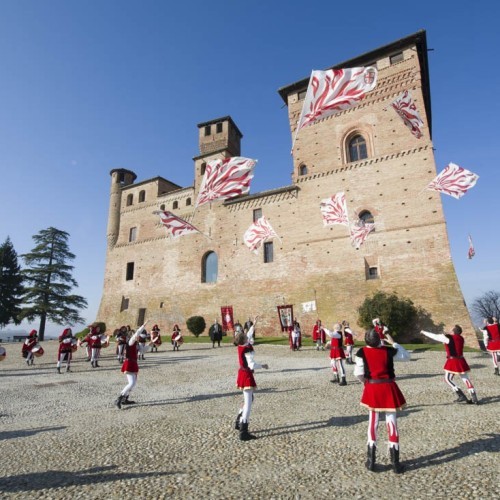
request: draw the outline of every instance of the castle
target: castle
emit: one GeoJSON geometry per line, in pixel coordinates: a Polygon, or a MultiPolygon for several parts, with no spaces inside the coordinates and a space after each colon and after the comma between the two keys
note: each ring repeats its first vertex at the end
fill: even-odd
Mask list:
{"type": "MultiPolygon", "coordinates": [[[[197,207],[193,224],[208,237],[198,234],[171,239],[152,211],[165,209],[186,220],[191,217],[207,161],[240,155],[242,134],[230,116],[198,124],[200,154],[194,158],[194,184],[183,188],[159,176],[136,183],[136,173],[120,167],[112,170],[107,236],[108,242],[103,294],[97,318],[113,329],[123,324],[138,325],[148,318],[166,334],[176,322],[184,331],[186,318],[201,314],[209,325],[226,304],[234,307],[234,318],[243,322],[251,315],[260,314],[259,335],[279,335],[278,305],[291,304],[305,334],[310,332],[318,316],[329,328],[336,320],[347,319],[356,330],[357,309],[364,299],[378,290],[395,291],[430,312],[435,323],[443,322],[448,328],[459,322],[472,340],[474,332],[452,263],[440,193],[422,190],[437,175],[432,143],[430,90],[425,30],[419,32],[339,64],[333,68],[372,66],[378,69],[378,84],[357,106],[302,129],[295,144],[291,185],[197,207]],[[324,226],[319,208],[321,200],[344,190],[349,211],[365,221],[374,221],[376,229],[356,251],[344,225],[324,226]],[[417,140],[389,104],[405,90],[410,90],[424,123],[423,137],[417,140]],[[269,240],[256,256],[243,244],[243,235],[252,222],[264,214],[281,239],[269,240]],[[317,311],[304,312],[300,304],[316,300],[317,311]]],[[[290,128],[293,136],[310,79],[306,78],[278,89],[288,109],[290,128]]]]}

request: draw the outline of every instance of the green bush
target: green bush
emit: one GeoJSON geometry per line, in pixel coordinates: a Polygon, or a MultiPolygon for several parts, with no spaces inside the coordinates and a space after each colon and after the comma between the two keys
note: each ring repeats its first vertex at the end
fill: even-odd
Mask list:
{"type": "Polygon", "coordinates": [[[203,317],[199,316],[193,316],[189,318],[188,318],[186,322],[187,327],[190,332],[196,337],[197,337],[201,334],[202,334],[206,327],[206,323],[203,317]]]}

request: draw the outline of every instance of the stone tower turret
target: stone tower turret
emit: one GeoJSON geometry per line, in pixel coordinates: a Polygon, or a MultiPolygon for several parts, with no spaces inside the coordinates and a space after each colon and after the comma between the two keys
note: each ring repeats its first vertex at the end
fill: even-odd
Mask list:
{"type": "Polygon", "coordinates": [[[116,243],[119,234],[120,224],[120,219],[122,188],[133,183],[137,177],[135,173],[126,169],[118,168],[110,171],[111,178],[110,201],[108,215],[107,235],[108,249],[112,249],[116,243]]]}
{"type": "Polygon", "coordinates": [[[205,170],[206,163],[214,159],[232,157],[241,155],[241,144],[242,134],[230,116],[227,116],[197,124],[199,131],[199,143],[200,155],[194,158],[195,164],[195,190],[197,191],[201,183],[205,170]]]}

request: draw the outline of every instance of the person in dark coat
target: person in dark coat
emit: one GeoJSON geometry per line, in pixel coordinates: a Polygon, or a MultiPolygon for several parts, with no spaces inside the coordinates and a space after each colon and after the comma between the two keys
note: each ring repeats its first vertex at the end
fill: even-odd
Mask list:
{"type": "Polygon", "coordinates": [[[210,328],[209,331],[209,335],[211,340],[213,344],[213,348],[215,348],[215,343],[217,342],[219,348],[222,338],[222,325],[218,323],[217,319],[215,319],[213,324],[210,328]]]}

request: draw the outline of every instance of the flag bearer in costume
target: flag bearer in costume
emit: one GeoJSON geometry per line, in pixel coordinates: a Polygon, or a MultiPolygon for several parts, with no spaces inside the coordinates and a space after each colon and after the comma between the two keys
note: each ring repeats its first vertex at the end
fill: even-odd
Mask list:
{"type": "Polygon", "coordinates": [[[138,340],[138,358],[144,360],[145,358],[144,354],[146,350],[146,341],[148,340],[149,336],[147,332],[147,331],[143,330],[139,335],[138,340]]]}
{"type": "Polygon", "coordinates": [[[99,367],[98,362],[99,357],[101,348],[101,339],[100,328],[99,324],[94,326],[90,326],[90,330],[86,337],[83,339],[82,343],[87,343],[87,354],[90,347],[90,356],[91,364],[93,368],[99,367]]]}
{"type": "Polygon", "coordinates": [[[312,336],[313,340],[316,344],[316,350],[320,349],[324,350],[324,346],[326,342],[325,332],[324,331],[321,325],[321,320],[318,319],[313,329],[312,336]]]}
{"type": "Polygon", "coordinates": [[[248,333],[242,330],[238,332],[235,338],[235,344],[237,348],[239,367],[236,384],[238,389],[243,390],[244,403],[237,416],[235,424],[235,429],[240,431],[239,439],[245,441],[257,438],[248,432],[249,419],[253,400],[253,393],[257,386],[253,374],[255,369],[263,368],[268,370],[268,364],[255,364],[254,357],[254,348],[248,341],[247,334],[253,337],[253,331],[259,317],[256,317],[253,324],[248,333]]]}
{"type": "Polygon", "coordinates": [[[152,353],[153,351],[158,352],[158,348],[161,344],[162,343],[161,338],[159,326],[155,324],[152,329],[151,332],[151,344],[150,342],[151,348],[152,353]]]}
{"type": "Polygon", "coordinates": [[[344,320],[342,323],[344,334],[344,341],[346,348],[346,360],[347,364],[354,364],[352,356],[354,344],[354,335],[352,331],[349,326],[348,322],[344,320]]]}
{"type": "Polygon", "coordinates": [[[119,363],[123,363],[124,359],[125,347],[128,341],[128,331],[126,326],[122,326],[122,327],[114,332],[114,334],[116,341],[116,351],[117,359],[119,363]]]}
{"type": "Polygon", "coordinates": [[[365,333],[366,347],[361,348],[356,352],[354,374],[365,385],[361,399],[361,404],[369,409],[368,442],[366,468],[374,472],[376,459],[377,428],[379,421],[379,413],[384,412],[389,441],[389,448],[392,466],[395,473],[404,472],[399,460],[399,439],[396,412],[406,405],[405,399],[395,381],[394,360],[404,361],[409,359],[409,353],[401,346],[395,342],[387,332],[384,339],[392,346],[383,345],[378,333],[373,329],[365,333]]]}
{"type": "Polygon", "coordinates": [[[180,344],[181,346],[183,342],[183,340],[182,335],[179,327],[176,323],[173,328],[173,332],[171,338],[171,342],[173,346],[173,350],[175,351],[175,350],[179,351],[180,344]]]}
{"type": "Polygon", "coordinates": [[[57,373],[61,374],[61,366],[64,360],[66,363],[66,372],[70,372],[70,364],[72,359],[73,347],[75,339],[70,328],[66,328],[58,338],[59,344],[58,355],[58,359],[56,367],[57,373]]]}
{"type": "Polygon", "coordinates": [[[333,332],[323,327],[325,333],[330,339],[330,354],[332,370],[334,375],[332,382],[336,383],[339,382],[339,385],[343,386],[347,385],[346,380],[345,367],[344,369],[343,360],[345,359],[345,355],[343,346],[342,327],[340,323],[335,323],[333,332]]]}
{"type": "Polygon", "coordinates": [[[25,359],[26,357],[26,362],[28,366],[33,365],[34,361],[34,355],[32,350],[38,342],[37,330],[32,330],[29,334],[28,338],[24,341],[22,348],[22,354],[25,359]]]}
{"type": "Polygon", "coordinates": [[[378,333],[380,338],[382,342],[382,344],[384,344],[385,338],[385,334],[390,331],[389,330],[387,326],[378,318],[373,318],[372,323],[376,332],[378,333]]]}
{"type": "Polygon", "coordinates": [[[485,326],[482,331],[483,331],[483,338],[485,346],[487,350],[491,355],[494,368],[494,375],[500,375],[499,370],[500,344],[500,330],[498,322],[495,322],[494,318],[488,317],[485,321],[485,326]]]}
{"type": "Polygon", "coordinates": [[[131,404],[135,404],[135,402],[128,399],[131,391],[136,386],[139,367],[137,360],[138,358],[138,343],[140,334],[144,331],[147,321],[133,334],[126,344],[125,353],[125,360],[122,366],[121,371],[127,376],[127,384],[120,394],[118,398],[115,402],[115,404],[120,410],[122,405],[131,404]]]}
{"type": "Polygon", "coordinates": [[[294,320],[291,333],[292,346],[293,350],[298,351],[301,347],[301,330],[300,325],[298,321],[294,320]]]}
{"type": "Polygon", "coordinates": [[[479,404],[475,389],[468,375],[470,368],[463,355],[464,340],[462,336],[462,328],[456,324],[449,334],[436,334],[424,331],[421,331],[422,334],[432,339],[445,344],[446,356],[446,361],[444,366],[445,376],[445,381],[458,396],[455,402],[463,402],[479,404]],[[456,374],[460,375],[464,383],[468,389],[471,397],[471,402],[462,391],[452,380],[456,374]]]}

